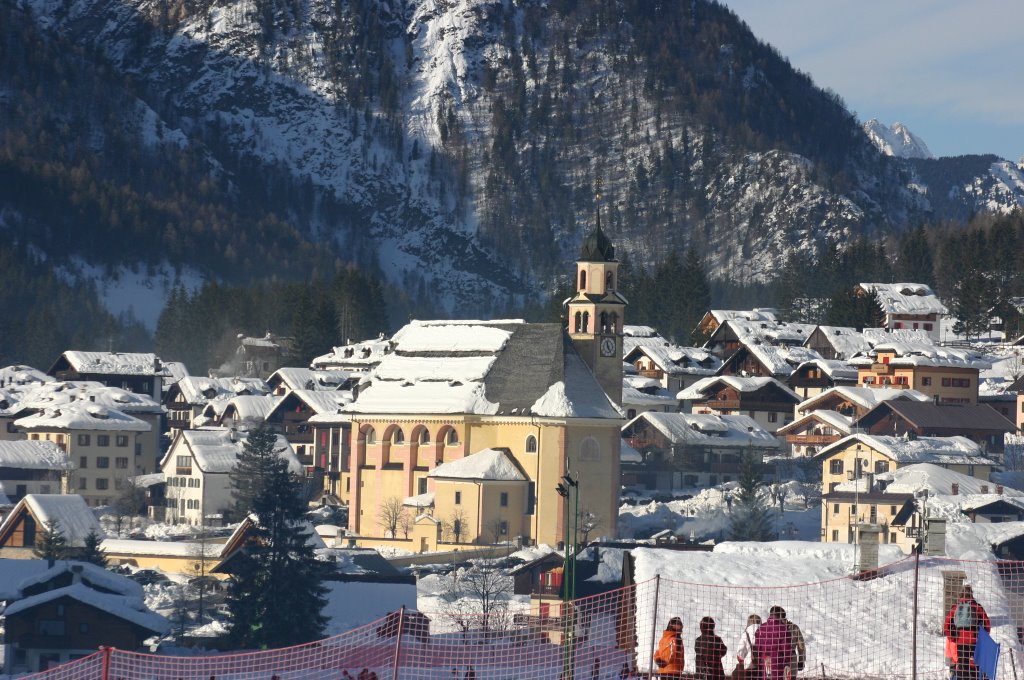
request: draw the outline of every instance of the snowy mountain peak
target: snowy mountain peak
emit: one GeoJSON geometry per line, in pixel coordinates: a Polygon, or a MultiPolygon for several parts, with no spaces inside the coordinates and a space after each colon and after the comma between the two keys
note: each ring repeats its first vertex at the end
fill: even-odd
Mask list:
{"type": "Polygon", "coordinates": [[[863,127],[865,132],[874,144],[886,155],[904,158],[934,158],[924,141],[912,133],[904,124],[897,122],[888,127],[876,119],[870,119],[863,127]]]}

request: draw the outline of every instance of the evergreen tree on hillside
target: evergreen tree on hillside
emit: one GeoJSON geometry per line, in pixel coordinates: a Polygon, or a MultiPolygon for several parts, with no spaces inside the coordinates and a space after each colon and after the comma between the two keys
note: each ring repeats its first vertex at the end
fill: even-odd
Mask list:
{"type": "Polygon", "coordinates": [[[729,534],[732,541],[769,541],[777,538],[774,512],[765,502],[759,493],[763,483],[761,473],[762,464],[759,456],[748,450],[743,456],[738,479],[739,488],[732,501],[729,534]]]}
{"type": "Polygon", "coordinates": [[[681,308],[681,315],[680,342],[690,345],[696,342],[693,333],[704,314],[710,309],[711,303],[710,287],[703,262],[695,249],[692,247],[687,250],[683,264],[682,271],[681,291],[683,296],[680,302],[681,308]]]}
{"type": "Polygon", "coordinates": [[[36,558],[45,560],[49,562],[67,559],[69,549],[64,534],[56,520],[47,520],[37,533],[33,554],[36,558]]]}
{"type": "Polygon", "coordinates": [[[899,252],[896,264],[896,275],[899,281],[925,284],[931,286],[935,286],[934,260],[924,227],[920,226],[903,234],[899,244],[899,252]]]}
{"type": "Polygon", "coordinates": [[[252,513],[258,499],[263,494],[278,461],[282,460],[280,456],[281,451],[277,445],[277,434],[262,426],[254,430],[250,431],[230,477],[230,483],[236,518],[241,519],[252,513]]]}
{"type": "Polygon", "coordinates": [[[260,433],[255,442],[248,442],[232,475],[232,483],[239,505],[249,504],[254,523],[252,543],[239,556],[227,600],[232,622],[227,639],[233,648],[247,649],[290,646],[311,641],[322,637],[326,619],[321,612],[327,600],[322,582],[327,573],[326,563],[317,560],[309,541],[309,529],[303,518],[308,508],[301,495],[302,479],[289,471],[287,461],[278,455],[272,440],[260,433]]]}

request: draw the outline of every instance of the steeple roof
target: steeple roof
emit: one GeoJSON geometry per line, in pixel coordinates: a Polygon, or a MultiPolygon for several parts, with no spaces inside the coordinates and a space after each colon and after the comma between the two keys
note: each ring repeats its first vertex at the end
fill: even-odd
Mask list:
{"type": "Polygon", "coordinates": [[[615,261],[615,250],[610,239],[604,234],[599,223],[594,230],[584,239],[581,252],[580,261],[586,261],[609,262],[615,261]]]}

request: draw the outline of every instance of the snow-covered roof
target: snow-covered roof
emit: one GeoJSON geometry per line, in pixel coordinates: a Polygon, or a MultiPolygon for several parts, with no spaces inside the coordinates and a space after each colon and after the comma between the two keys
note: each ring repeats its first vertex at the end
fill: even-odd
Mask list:
{"type": "Polygon", "coordinates": [[[794,402],[799,401],[799,396],[785,384],[774,378],[769,377],[716,376],[702,379],[677,394],[677,399],[681,400],[698,401],[706,399],[708,393],[712,390],[717,389],[719,385],[725,385],[743,393],[755,392],[772,384],[785,393],[793,397],[794,402]]]}
{"type": "Polygon", "coordinates": [[[161,374],[160,362],[156,355],[151,353],[92,352],[84,351],[67,351],[62,355],[73,369],[79,373],[86,374],[111,375],[131,375],[152,376],[161,374]]]}
{"type": "Polygon", "coordinates": [[[869,366],[874,363],[879,353],[891,353],[895,355],[888,363],[893,366],[963,367],[981,369],[991,368],[991,363],[979,353],[968,349],[952,347],[942,347],[931,344],[891,341],[877,343],[872,349],[858,354],[850,359],[851,364],[857,366],[869,366]]]}
{"type": "Polygon", "coordinates": [[[87,536],[94,531],[100,538],[105,534],[98,520],[83,498],[78,495],[40,494],[28,494],[15,506],[0,525],[0,534],[4,534],[8,524],[14,521],[24,512],[29,512],[40,526],[52,521],[56,522],[69,547],[83,547],[87,536]]]}
{"type": "Polygon", "coordinates": [[[353,372],[345,370],[316,370],[298,367],[282,367],[269,376],[267,382],[274,384],[277,377],[289,390],[336,390],[354,376],[353,372]]]}
{"type": "Polygon", "coordinates": [[[311,363],[311,369],[329,369],[341,366],[357,368],[362,367],[368,368],[377,365],[393,348],[393,341],[382,336],[376,339],[347,344],[342,346],[334,347],[331,352],[314,358],[311,363]]]}
{"type": "Polygon", "coordinates": [[[869,349],[871,345],[868,339],[862,332],[850,327],[829,326],[821,325],[817,327],[822,336],[826,337],[838,356],[844,359],[848,359],[858,352],[869,349]]]}
{"type": "Polygon", "coordinates": [[[223,544],[211,542],[181,541],[163,541],[120,539],[107,538],[102,541],[100,547],[105,553],[120,555],[143,555],[194,558],[198,558],[205,553],[206,557],[210,559],[216,558],[223,548],[223,544]]]}
{"type": "Polygon", "coordinates": [[[643,455],[632,446],[623,438],[620,442],[620,462],[625,463],[643,463],[643,455]]]}
{"type": "Polygon", "coordinates": [[[308,406],[314,415],[327,415],[338,414],[345,405],[351,403],[352,399],[351,392],[345,391],[335,391],[298,389],[292,391],[278,402],[278,407],[290,397],[297,398],[308,406]]]}
{"type": "Polygon", "coordinates": [[[809,398],[795,406],[798,413],[804,413],[815,410],[816,405],[826,402],[838,397],[855,404],[866,411],[870,410],[883,401],[894,399],[906,399],[918,401],[931,401],[931,398],[915,390],[879,387],[873,388],[854,386],[836,386],[809,398]]]}
{"type": "MultiPolygon", "coordinates": [[[[705,349],[694,347],[685,347],[668,344],[660,345],[642,345],[635,347],[634,351],[645,355],[662,370],[670,374],[713,375],[721,365],[721,360],[705,349]]],[[[633,351],[623,355],[628,357],[633,351]]]]}
{"type": "Polygon", "coordinates": [[[177,384],[186,402],[193,405],[203,405],[214,399],[221,397],[231,398],[244,395],[269,395],[270,389],[266,382],[258,378],[241,378],[235,377],[215,378],[196,376],[185,376],[177,384]]]}
{"type": "Polygon", "coordinates": [[[915,437],[886,436],[863,434],[852,434],[824,448],[817,454],[817,458],[826,458],[854,443],[860,443],[871,448],[901,464],[921,463],[995,465],[994,461],[983,456],[981,446],[971,440],[961,436],[947,437],[915,437]]]}
{"type": "Polygon", "coordinates": [[[53,381],[53,377],[38,369],[24,365],[12,365],[4,367],[0,367],[0,387],[15,385],[25,385],[40,384],[53,381]]]}
{"type": "Polygon", "coordinates": [[[141,597],[129,597],[103,593],[92,589],[82,583],[73,583],[72,585],[48,591],[18,600],[8,605],[4,612],[5,617],[11,617],[40,605],[66,597],[70,598],[104,612],[132,623],[155,634],[163,634],[171,628],[167,619],[147,609],[141,597]]]}
{"type": "Polygon", "coordinates": [[[177,361],[164,361],[162,365],[161,375],[168,380],[163,381],[165,385],[176,383],[181,379],[190,375],[187,367],[183,362],[177,361]]]}
{"type": "Polygon", "coordinates": [[[929,463],[919,463],[901,467],[886,474],[890,480],[886,490],[896,493],[916,493],[927,490],[930,497],[942,497],[960,507],[976,507],[976,503],[986,503],[999,498],[1015,503],[1024,502],[1024,492],[1005,486],[1003,495],[995,494],[995,483],[984,480],[929,463]],[[958,494],[952,495],[953,485],[957,486],[958,494]],[[985,487],[989,491],[982,493],[985,487]]]}
{"type": "Polygon", "coordinates": [[[473,480],[488,481],[502,481],[509,482],[527,480],[505,449],[492,449],[483,450],[460,459],[439,465],[428,473],[428,477],[439,479],[473,480]]]}
{"type": "Polygon", "coordinates": [[[354,402],[343,409],[350,413],[380,413],[526,415],[562,418],[580,417],[619,418],[621,413],[605,394],[558,324],[530,324],[519,321],[442,321],[413,321],[394,336],[395,348],[382,359],[354,402]]]}
{"type": "Polygon", "coordinates": [[[780,441],[760,426],[750,416],[651,412],[647,412],[639,415],[623,427],[624,432],[640,421],[647,422],[673,443],[694,446],[730,447],[737,448],[752,447],[777,449],[781,447],[780,441]]]}
{"type": "Polygon", "coordinates": [[[93,381],[54,381],[42,384],[35,384],[11,390],[7,400],[9,404],[4,411],[10,413],[17,413],[25,411],[38,411],[57,408],[67,404],[93,404],[117,410],[123,413],[153,415],[162,414],[165,410],[161,404],[148,396],[131,392],[120,388],[106,386],[101,383],[93,381]]]}
{"type": "Polygon", "coordinates": [[[674,409],[678,402],[676,398],[666,390],[662,389],[654,391],[642,391],[624,382],[622,389],[622,395],[621,402],[624,408],[635,407],[654,407],[660,409],[667,407],[674,409]]]}
{"type": "Polygon", "coordinates": [[[873,294],[884,312],[890,314],[947,314],[948,310],[941,302],[930,287],[924,284],[914,283],[860,283],[859,287],[869,294],[873,294]]]}
{"type": "Polygon", "coordinates": [[[798,365],[825,360],[816,351],[800,345],[775,345],[766,343],[756,336],[750,343],[745,343],[743,347],[759,361],[774,376],[788,377],[798,365]]]}
{"type": "Polygon", "coordinates": [[[43,470],[59,470],[68,469],[70,465],[67,454],[53,442],[40,440],[16,440],[10,441],[0,440],[0,468],[34,469],[43,470]]]}
{"type": "Polygon", "coordinates": [[[776,310],[771,308],[756,308],[752,310],[710,310],[711,316],[720,324],[726,321],[737,320],[755,322],[777,322],[776,310]]]}
{"type": "Polygon", "coordinates": [[[641,325],[623,325],[623,336],[628,337],[640,338],[643,337],[653,337],[657,336],[657,331],[653,327],[641,325]]]}
{"type": "Polygon", "coordinates": [[[435,492],[428,492],[425,493],[403,498],[403,506],[418,508],[426,508],[434,506],[435,502],[435,492]]]}
{"type": "Polygon", "coordinates": [[[749,346],[759,341],[763,344],[780,345],[803,345],[813,332],[816,326],[802,323],[773,321],[766,320],[756,321],[741,319],[731,319],[722,324],[727,326],[744,346],[749,346]]]}
{"type": "Polygon", "coordinates": [[[83,402],[72,402],[15,420],[15,425],[20,428],[28,429],[55,430],[118,431],[145,432],[152,429],[150,424],[120,411],[97,403],[83,402]]]}
{"type": "Polygon", "coordinates": [[[140,598],[144,597],[144,591],[141,585],[123,576],[91,563],[69,560],[55,561],[53,567],[47,567],[34,574],[19,581],[16,585],[17,596],[21,596],[25,591],[37,585],[43,584],[55,578],[68,573],[78,574],[79,578],[87,585],[93,588],[106,590],[121,596],[140,598]]]}
{"type": "Polygon", "coordinates": [[[282,397],[277,397],[270,395],[244,395],[233,397],[225,402],[220,400],[211,400],[204,409],[203,415],[208,417],[213,416],[222,418],[229,408],[234,408],[238,420],[247,424],[258,424],[263,423],[277,405],[282,397]]]}
{"type": "Polygon", "coordinates": [[[852,428],[853,418],[832,410],[814,410],[779,429],[775,434],[782,435],[799,432],[812,423],[819,422],[832,428],[842,435],[850,434],[852,428]]]}
{"type": "Polygon", "coordinates": [[[799,370],[806,366],[813,366],[818,368],[824,372],[828,377],[834,380],[849,380],[856,381],[858,374],[857,369],[846,361],[838,360],[827,360],[823,358],[818,358],[803,362],[794,369],[799,370]]]}
{"type": "MultiPolygon", "coordinates": [[[[233,470],[248,438],[248,431],[236,431],[222,427],[204,427],[193,430],[183,430],[165,455],[160,465],[164,467],[178,455],[191,455],[200,471],[209,474],[226,474],[233,470]]],[[[302,472],[302,467],[295,455],[293,449],[283,435],[277,435],[276,449],[281,457],[287,460],[291,471],[297,474],[302,472]]]]}

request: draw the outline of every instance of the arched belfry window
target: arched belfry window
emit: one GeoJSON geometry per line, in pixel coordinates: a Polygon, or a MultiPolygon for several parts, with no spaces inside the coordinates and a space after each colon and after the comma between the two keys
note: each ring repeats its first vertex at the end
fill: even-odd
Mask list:
{"type": "Polygon", "coordinates": [[[600,324],[600,332],[605,333],[611,332],[609,331],[608,312],[602,311],[599,316],[600,324]]]}
{"type": "Polygon", "coordinates": [[[607,271],[605,277],[605,286],[606,290],[610,291],[615,289],[614,278],[613,272],[607,271]]]}
{"type": "Polygon", "coordinates": [[[582,317],[582,324],[581,331],[585,331],[589,330],[589,312],[584,311],[582,317]]]}
{"type": "Polygon", "coordinates": [[[586,290],[587,284],[587,274],[585,270],[581,270],[579,280],[579,290],[586,290]]]}

